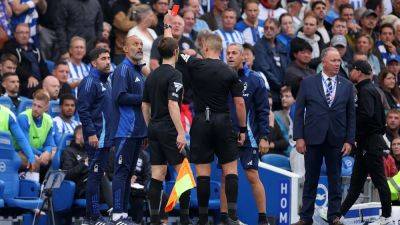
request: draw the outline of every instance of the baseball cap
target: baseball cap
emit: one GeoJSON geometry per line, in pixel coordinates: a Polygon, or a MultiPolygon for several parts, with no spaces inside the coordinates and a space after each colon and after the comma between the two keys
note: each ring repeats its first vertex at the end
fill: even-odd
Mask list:
{"type": "Polygon", "coordinates": [[[351,71],[352,70],[354,69],[360,71],[364,74],[369,75],[373,74],[372,73],[372,69],[371,66],[368,61],[360,60],[358,60],[352,63],[351,71]]]}
{"type": "Polygon", "coordinates": [[[363,18],[373,15],[371,16],[378,17],[378,15],[374,12],[376,11],[369,9],[368,9],[362,14],[361,18],[363,18]]]}
{"type": "Polygon", "coordinates": [[[387,63],[389,63],[395,61],[399,63],[400,63],[400,56],[398,55],[392,55],[388,58],[387,63]]]}
{"type": "Polygon", "coordinates": [[[333,47],[340,46],[338,45],[345,47],[347,47],[347,41],[345,37],[346,36],[340,35],[335,35],[331,40],[331,44],[333,47]]]}

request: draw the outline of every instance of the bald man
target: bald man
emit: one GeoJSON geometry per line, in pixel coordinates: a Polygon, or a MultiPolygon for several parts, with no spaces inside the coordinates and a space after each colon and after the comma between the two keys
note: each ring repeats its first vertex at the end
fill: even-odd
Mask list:
{"type": "Polygon", "coordinates": [[[128,217],[127,211],[130,188],[130,181],[131,169],[135,167],[140,149],[143,144],[144,139],[147,135],[147,130],[141,109],[143,89],[144,89],[144,76],[141,71],[141,61],[143,57],[143,43],[139,37],[134,35],[127,38],[123,47],[125,54],[125,58],[121,64],[117,66],[112,77],[112,83],[113,117],[111,134],[114,138],[114,142],[116,151],[114,163],[113,190],[113,211],[112,220],[114,224],[123,225],[133,224],[128,217]]]}
{"type": "Polygon", "coordinates": [[[43,83],[42,85],[44,90],[46,90],[50,95],[51,100],[58,100],[59,93],[60,89],[60,83],[58,79],[54,76],[50,75],[51,76],[47,76],[43,81],[43,83]]]}

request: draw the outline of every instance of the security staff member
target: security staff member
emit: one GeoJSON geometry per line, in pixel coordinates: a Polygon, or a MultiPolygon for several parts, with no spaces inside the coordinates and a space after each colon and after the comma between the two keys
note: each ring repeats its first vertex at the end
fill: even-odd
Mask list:
{"type": "MultiPolygon", "coordinates": [[[[162,185],[167,171],[167,163],[174,166],[178,173],[184,156],[180,153],[183,149],[186,143],[185,138],[185,133],[180,118],[180,110],[179,105],[182,100],[183,89],[182,76],[180,72],[174,68],[179,55],[179,51],[178,42],[171,37],[165,37],[160,42],[158,46],[158,50],[163,59],[162,64],[150,74],[145,83],[142,107],[145,120],[148,127],[149,147],[151,151],[150,156],[152,175],[148,196],[150,204],[150,209],[151,225],[157,225],[161,224],[159,215],[162,185]]],[[[190,224],[189,213],[190,189],[181,195],[179,200],[180,204],[180,224],[190,224]]]]}
{"type": "MultiPolygon", "coordinates": [[[[191,140],[190,161],[196,165],[197,179],[197,188],[199,211],[199,224],[204,225],[208,223],[208,205],[210,194],[210,177],[211,169],[210,164],[214,158],[214,154],[216,154],[221,165],[225,175],[225,192],[227,197],[228,209],[228,224],[239,224],[236,211],[237,207],[238,181],[237,170],[238,144],[243,145],[247,131],[246,122],[246,112],[244,100],[242,96],[243,85],[239,81],[237,74],[224,63],[219,58],[222,47],[222,42],[220,37],[214,34],[210,34],[204,38],[204,42],[200,44],[202,53],[205,59],[197,59],[188,55],[180,55],[186,63],[188,71],[188,78],[189,87],[193,93],[193,99],[195,115],[190,132],[191,140]],[[232,95],[237,114],[239,127],[239,138],[235,135],[232,124],[230,119],[228,101],[230,95],[232,95]]],[[[172,37],[170,25],[171,16],[167,14],[164,21],[165,26],[164,37],[172,37]]]]}
{"type": "MultiPolygon", "coordinates": [[[[266,215],[266,203],[265,190],[258,173],[259,149],[263,155],[268,151],[269,145],[268,139],[267,137],[269,133],[269,110],[268,93],[263,78],[257,73],[249,69],[243,62],[243,46],[236,43],[231,43],[226,50],[226,57],[228,65],[237,72],[239,79],[242,83],[244,85],[243,96],[246,105],[247,123],[247,139],[242,147],[239,148],[239,156],[241,164],[252,188],[259,214],[258,221],[258,225],[267,225],[268,223],[266,215]]],[[[227,213],[226,215],[227,206],[225,193],[221,190],[221,220],[226,223],[227,213]]],[[[235,107],[231,104],[231,117],[234,125],[234,129],[238,132],[238,126],[235,111],[236,113],[235,107]]],[[[225,186],[225,180],[222,178],[222,190],[225,186]]]]}
{"type": "Polygon", "coordinates": [[[382,136],[385,132],[385,117],[384,108],[381,100],[381,96],[371,81],[372,73],[372,69],[370,65],[367,61],[355,61],[350,72],[350,78],[356,85],[357,90],[356,113],[356,134],[357,150],[355,156],[355,161],[348,194],[341,206],[341,214],[344,216],[355,202],[358,198],[364,186],[368,174],[370,175],[374,185],[378,190],[382,207],[382,216],[376,221],[369,224],[374,225],[384,225],[391,222],[391,204],[390,193],[384,171],[384,165],[382,159],[384,149],[388,149],[382,136]]]}
{"type": "Polygon", "coordinates": [[[116,152],[114,163],[113,190],[113,212],[112,219],[115,224],[122,225],[132,224],[131,219],[128,219],[128,201],[130,194],[130,179],[132,171],[136,164],[140,150],[144,139],[147,135],[147,131],[143,116],[141,109],[143,89],[144,87],[144,76],[141,71],[143,66],[140,61],[143,59],[143,43],[139,37],[134,35],[127,37],[123,48],[126,56],[122,63],[115,69],[112,78],[112,93],[113,109],[112,136],[114,137],[116,152]]]}
{"type": "Polygon", "coordinates": [[[86,190],[86,224],[107,225],[109,221],[102,217],[99,210],[100,190],[101,181],[107,165],[109,150],[112,145],[112,141],[110,131],[110,124],[112,103],[111,96],[111,87],[108,81],[108,77],[110,73],[111,64],[109,51],[101,48],[91,50],[89,54],[92,67],[88,76],[82,80],[78,87],[78,95],[77,110],[82,124],[85,147],[89,158],[89,171],[86,190]]]}

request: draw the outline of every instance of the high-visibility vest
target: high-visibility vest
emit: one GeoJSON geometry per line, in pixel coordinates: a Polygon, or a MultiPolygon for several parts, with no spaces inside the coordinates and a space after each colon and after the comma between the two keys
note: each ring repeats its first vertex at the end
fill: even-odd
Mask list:
{"type": "Polygon", "coordinates": [[[388,183],[391,195],[391,200],[394,201],[400,200],[400,172],[394,176],[388,179],[388,183]]]}
{"type": "Polygon", "coordinates": [[[32,147],[37,149],[38,148],[42,148],[53,125],[53,122],[50,116],[46,113],[43,114],[42,123],[40,127],[38,127],[33,119],[32,113],[32,109],[27,109],[27,110],[22,113],[22,114],[27,116],[28,121],[29,125],[29,142],[32,147]]]}
{"type": "Polygon", "coordinates": [[[2,105],[0,105],[0,131],[10,133],[9,126],[9,118],[12,113],[8,108],[2,105]]]}

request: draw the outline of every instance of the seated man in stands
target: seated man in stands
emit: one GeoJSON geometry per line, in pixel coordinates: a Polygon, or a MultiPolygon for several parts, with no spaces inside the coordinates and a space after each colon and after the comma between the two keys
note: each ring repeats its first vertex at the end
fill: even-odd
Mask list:
{"type": "Polygon", "coordinates": [[[400,171],[400,138],[397,138],[393,139],[393,140],[391,144],[391,151],[393,158],[394,158],[397,169],[398,170],[400,171]]]}
{"type": "Polygon", "coordinates": [[[20,84],[18,76],[15,72],[10,72],[8,73],[3,74],[2,79],[2,86],[5,91],[4,95],[0,98],[8,98],[12,101],[13,105],[13,106],[10,107],[11,111],[16,112],[21,101],[27,98],[19,96],[19,94],[20,84]]]}
{"type": "Polygon", "coordinates": [[[60,88],[60,83],[56,77],[52,76],[48,76],[43,80],[43,84],[42,85],[44,90],[48,92],[51,100],[58,100],[60,88]]]}
{"type": "Polygon", "coordinates": [[[65,61],[58,61],[55,65],[52,75],[56,77],[58,80],[60,84],[60,88],[59,93],[60,96],[64,94],[70,94],[72,93],[72,89],[70,85],[68,84],[69,68],[68,63],[65,61]]]}
{"type": "Polygon", "coordinates": [[[0,105],[0,131],[10,133],[12,137],[20,147],[16,150],[23,150],[18,152],[22,160],[21,168],[27,168],[31,170],[36,170],[37,165],[36,161],[37,157],[33,153],[28,141],[24,135],[21,129],[13,112],[4,106],[0,105]]]}
{"type": "Polygon", "coordinates": [[[0,73],[2,77],[5,73],[15,73],[17,68],[18,60],[15,55],[11,54],[3,54],[0,59],[0,73]]]}
{"type": "Polygon", "coordinates": [[[60,104],[61,112],[60,116],[55,117],[53,120],[55,127],[54,126],[55,135],[54,133],[55,142],[58,144],[63,134],[73,134],[75,129],[79,124],[80,126],[80,122],[74,119],[74,115],[76,110],[76,98],[71,94],[65,94],[60,97],[60,104]]]}
{"type": "Polygon", "coordinates": [[[400,123],[400,113],[399,111],[395,109],[392,109],[388,111],[386,117],[386,131],[383,137],[388,147],[389,145],[390,147],[391,142],[396,138],[400,137],[399,135],[400,123]]]}
{"type": "Polygon", "coordinates": [[[45,167],[49,165],[56,146],[55,145],[53,135],[53,122],[51,116],[44,112],[47,110],[49,104],[50,98],[48,93],[42,89],[38,89],[34,94],[32,108],[25,111],[18,115],[18,122],[25,136],[29,141],[29,143],[35,155],[39,157],[39,161],[41,165],[45,167]]]}
{"type": "Polygon", "coordinates": [[[6,43],[3,49],[3,53],[10,53],[16,56],[18,60],[18,64],[16,69],[16,73],[18,74],[21,84],[21,95],[26,97],[31,98],[34,91],[38,88],[40,83],[49,73],[48,69],[43,56],[40,50],[29,42],[30,34],[30,30],[29,25],[25,23],[21,23],[16,26],[14,34],[15,39],[12,39],[6,43]]]}

